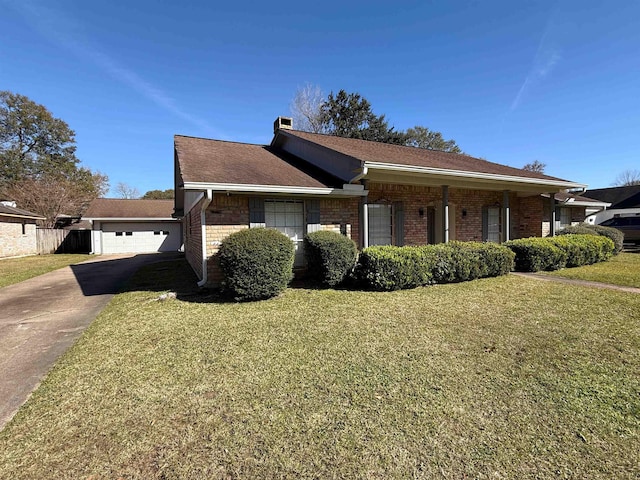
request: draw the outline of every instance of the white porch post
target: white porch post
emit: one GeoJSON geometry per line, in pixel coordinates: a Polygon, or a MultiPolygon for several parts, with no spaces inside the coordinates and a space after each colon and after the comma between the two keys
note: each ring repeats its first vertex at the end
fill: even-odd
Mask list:
{"type": "MultiPolygon", "coordinates": [[[[362,239],[362,249],[369,247],[368,222],[368,197],[362,197],[361,199],[362,231],[361,237],[362,239]]],[[[362,183],[364,186],[365,190],[368,189],[368,181],[363,179],[362,183]]]]}
{"type": "Polygon", "coordinates": [[[556,214],[554,193],[550,193],[550,225],[549,236],[555,236],[556,222],[556,214]]]}
{"type": "Polygon", "coordinates": [[[503,238],[505,242],[510,240],[510,205],[509,190],[504,190],[503,193],[503,213],[504,217],[503,222],[503,238]]]}
{"type": "Polygon", "coordinates": [[[448,186],[443,184],[442,189],[443,223],[443,242],[448,244],[449,240],[449,209],[448,186]]]}

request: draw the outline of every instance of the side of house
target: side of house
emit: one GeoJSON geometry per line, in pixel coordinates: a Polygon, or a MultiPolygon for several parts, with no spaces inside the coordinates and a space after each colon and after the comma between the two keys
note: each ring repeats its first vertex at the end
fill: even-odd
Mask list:
{"type": "Polygon", "coordinates": [[[17,208],[15,202],[4,201],[0,203],[0,257],[7,257],[28,255],[38,254],[36,222],[45,218],[31,212],[17,208]]]}

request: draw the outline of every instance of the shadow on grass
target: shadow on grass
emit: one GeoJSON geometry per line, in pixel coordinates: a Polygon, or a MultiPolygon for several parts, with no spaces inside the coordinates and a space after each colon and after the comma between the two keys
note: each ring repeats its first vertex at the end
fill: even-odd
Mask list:
{"type": "MultiPolygon", "coordinates": [[[[134,274],[121,291],[126,292],[143,291],[163,293],[174,292],[177,299],[192,303],[238,303],[235,300],[224,294],[218,289],[198,287],[197,283],[198,279],[184,257],[167,261],[159,262],[144,266],[134,274]]],[[[287,288],[298,289],[319,290],[325,288],[304,277],[296,277],[287,288]]],[[[334,287],[339,290],[358,290],[350,286],[334,287]]]]}
{"type": "Polygon", "coordinates": [[[92,296],[119,293],[130,277],[143,266],[159,262],[178,259],[184,254],[176,253],[159,253],[143,254],[122,258],[108,258],[102,259],[99,255],[92,261],[69,265],[81,290],[84,296],[92,296]]]}

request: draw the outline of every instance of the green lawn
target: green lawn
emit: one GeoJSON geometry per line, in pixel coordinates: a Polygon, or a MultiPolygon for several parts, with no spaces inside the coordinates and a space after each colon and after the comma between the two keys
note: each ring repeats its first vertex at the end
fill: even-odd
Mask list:
{"type": "Polygon", "coordinates": [[[0,259],[0,288],[23,281],[36,276],[73,264],[88,260],[92,257],[87,254],[52,254],[50,255],[38,255],[18,258],[0,259]]]}
{"type": "Polygon", "coordinates": [[[607,283],[624,286],[635,287],[640,288],[640,253],[620,253],[619,255],[612,257],[609,261],[581,267],[564,269],[553,272],[547,272],[551,275],[559,276],[567,278],[607,283]]]}
{"type": "Polygon", "coordinates": [[[277,299],[251,304],[216,303],[216,298],[178,294],[178,299],[156,300],[165,289],[187,291],[185,264],[181,261],[149,266],[142,282],[116,297],[62,360],[0,435],[0,478],[188,479],[215,478],[637,478],[640,474],[640,295],[555,284],[513,276],[389,293],[290,289],[277,299]]]}

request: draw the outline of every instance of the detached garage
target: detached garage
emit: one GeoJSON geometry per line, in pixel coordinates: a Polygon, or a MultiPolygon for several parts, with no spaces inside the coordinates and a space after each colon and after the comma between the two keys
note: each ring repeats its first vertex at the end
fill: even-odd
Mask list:
{"type": "Polygon", "coordinates": [[[182,246],[182,235],[180,222],[172,216],[174,205],[173,200],[151,200],[109,199],[101,198],[93,201],[82,219],[91,222],[92,238],[92,253],[101,254],[170,252],[180,250],[182,246]]]}

